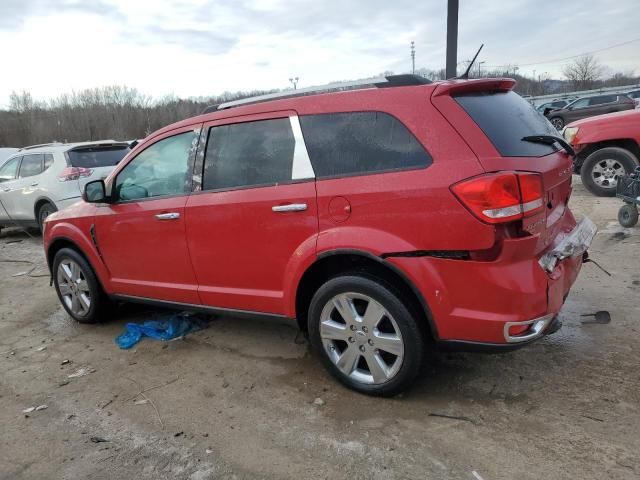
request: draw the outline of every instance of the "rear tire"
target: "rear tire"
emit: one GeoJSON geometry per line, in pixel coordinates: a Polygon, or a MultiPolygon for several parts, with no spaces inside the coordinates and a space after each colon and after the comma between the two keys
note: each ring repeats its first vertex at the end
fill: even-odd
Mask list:
{"type": "Polygon", "coordinates": [[[63,248],[56,253],[53,263],[53,282],[60,302],[70,316],[80,323],[96,323],[104,319],[112,310],[112,305],[102,288],[92,268],[83,256],[73,249],[69,248],[63,248]]]}
{"type": "Polygon", "coordinates": [[[38,208],[37,217],[37,221],[40,232],[44,232],[43,231],[44,220],[51,214],[57,211],[57,208],[51,202],[47,202],[43,204],[38,208]]]}
{"type": "Polygon", "coordinates": [[[624,204],[619,210],[618,214],[618,218],[620,225],[626,228],[631,228],[635,226],[638,222],[639,216],[638,210],[636,206],[631,204],[624,204]]]}
{"type": "Polygon", "coordinates": [[[583,184],[590,192],[597,196],[615,196],[617,183],[619,177],[625,175],[630,175],[638,164],[638,159],[629,151],[625,149],[617,147],[607,147],[595,151],[586,158],[581,167],[580,172],[583,184]]]}
{"type": "Polygon", "coordinates": [[[410,386],[420,372],[425,349],[425,343],[416,318],[407,304],[401,300],[402,296],[391,286],[374,277],[359,272],[332,278],[322,285],[314,295],[309,308],[308,327],[311,345],[330,374],[349,388],[369,395],[392,396],[402,392],[410,386]]]}

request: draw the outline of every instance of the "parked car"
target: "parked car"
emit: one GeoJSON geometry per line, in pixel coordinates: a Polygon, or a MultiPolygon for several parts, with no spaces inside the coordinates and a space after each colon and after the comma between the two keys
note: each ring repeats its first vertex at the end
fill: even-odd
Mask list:
{"type": "Polygon", "coordinates": [[[547,113],[549,120],[557,130],[562,130],[565,125],[574,121],[585,118],[614,112],[634,109],[636,104],[635,101],[625,95],[617,94],[608,94],[589,97],[580,98],[571,103],[564,108],[557,110],[553,110],[547,113]]]}
{"type": "Polygon", "coordinates": [[[570,124],[565,128],[563,134],[566,140],[571,143],[577,154],[574,160],[574,171],[581,175],[583,183],[588,190],[598,196],[614,196],[619,178],[632,172],[639,163],[640,155],[640,110],[635,110],[609,114],[577,121],[570,124]]]}
{"type": "Polygon", "coordinates": [[[627,96],[635,100],[639,100],[640,98],[640,90],[636,90],[626,93],[627,96]]]}
{"type": "Polygon", "coordinates": [[[80,200],[82,189],[87,182],[106,177],[129,150],[128,144],[114,141],[102,141],[68,144],[49,144],[23,148],[13,153],[10,157],[0,164],[0,228],[13,225],[41,227],[45,218],[50,214],[80,200]]]}
{"type": "Polygon", "coordinates": [[[507,350],[520,347],[560,328],[557,315],[582,265],[584,249],[575,240],[588,244],[594,227],[586,219],[578,227],[567,205],[571,190],[571,157],[560,148],[555,130],[527,101],[512,91],[515,81],[508,79],[453,80],[434,83],[412,75],[391,77],[375,85],[326,94],[305,89],[224,103],[217,110],[163,128],[135,147],[106,179],[87,183],[83,202],[47,217],[43,243],[56,292],[70,317],[87,324],[108,316],[113,301],[130,301],[210,312],[296,319],[329,372],[350,388],[369,394],[393,395],[408,387],[419,372],[426,349],[436,346],[463,349],[507,350]],[[562,252],[554,250],[563,237],[562,252]]]}
{"type": "Polygon", "coordinates": [[[569,104],[569,101],[565,100],[557,99],[550,102],[544,103],[535,108],[540,112],[545,115],[552,110],[559,109],[563,108],[569,104]]]}

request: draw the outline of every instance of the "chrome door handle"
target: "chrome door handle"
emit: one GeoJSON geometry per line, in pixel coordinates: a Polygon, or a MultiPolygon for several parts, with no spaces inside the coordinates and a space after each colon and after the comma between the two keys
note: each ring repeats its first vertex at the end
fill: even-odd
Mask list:
{"type": "Polygon", "coordinates": [[[175,220],[180,218],[180,213],[174,212],[171,212],[167,213],[159,214],[155,215],[155,218],[159,220],[175,220]]]}
{"type": "Polygon", "coordinates": [[[303,211],[307,210],[307,204],[305,203],[295,203],[297,204],[277,205],[272,207],[272,211],[275,212],[292,212],[303,211]]]}
{"type": "Polygon", "coordinates": [[[3,188],[2,190],[5,192],[9,192],[12,190],[9,188],[3,188]]]}
{"type": "Polygon", "coordinates": [[[30,186],[38,186],[38,182],[34,182],[30,184],[32,185],[30,186]]]}

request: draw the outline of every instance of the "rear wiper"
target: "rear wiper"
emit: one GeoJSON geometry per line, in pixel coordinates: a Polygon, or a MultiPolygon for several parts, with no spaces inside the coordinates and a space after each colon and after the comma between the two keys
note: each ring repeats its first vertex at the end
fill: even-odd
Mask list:
{"type": "Polygon", "coordinates": [[[575,152],[572,146],[563,138],[559,136],[543,134],[536,134],[538,135],[525,136],[520,140],[535,143],[540,143],[550,145],[557,143],[571,156],[575,156],[575,152]]]}

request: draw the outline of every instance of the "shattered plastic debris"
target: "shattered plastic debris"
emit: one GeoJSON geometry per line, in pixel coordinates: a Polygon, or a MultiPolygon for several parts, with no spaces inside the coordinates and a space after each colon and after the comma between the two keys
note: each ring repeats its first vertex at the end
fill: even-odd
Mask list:
{"type": "Polygon", "coordinates": [[[546,272],[552,273],[558,261],[570,257],[581,255],[589,248],[597,231],[595,224],[589,218],[584,217],[571,233],[561,240],[559,244],[552,250],[544,254],[539,260],[540,265],[546,272]]]}
{"type": "Polygon", "coordinates": [[[45,350],[48,347],[44,346],[40,346],[42,347],[37,348],[36,351],[40,352],[45,350]]]}
{"type": "Polygon", "coordinates": [[[206,328],[207,324],[207,316],[183,312],[178,314],[170,313],[162,316],[160,319],[147,321],[141,324],[133,323],[127,323],[125,332],[115,339],[115,343],[122,349],[128,349],[134,346],[145,336],[155,339],[166,341],[181,337],[188,333],[206,328]]]}
{"type": "Polygon", "coordinates": [[[73,373],[68,375],[67,377],[70,378],[76,378],[85,376],[95,372],[96,371],[94,368],[90,367],[82,367],[77,370],[73,373]]]}
{"type": "Polygon", "coordinates": [[[137,405],[141,405],[149,403],[149,400],[147,399],[140,399],[142,400],[135,401],[134,404],[137,405]]]}

